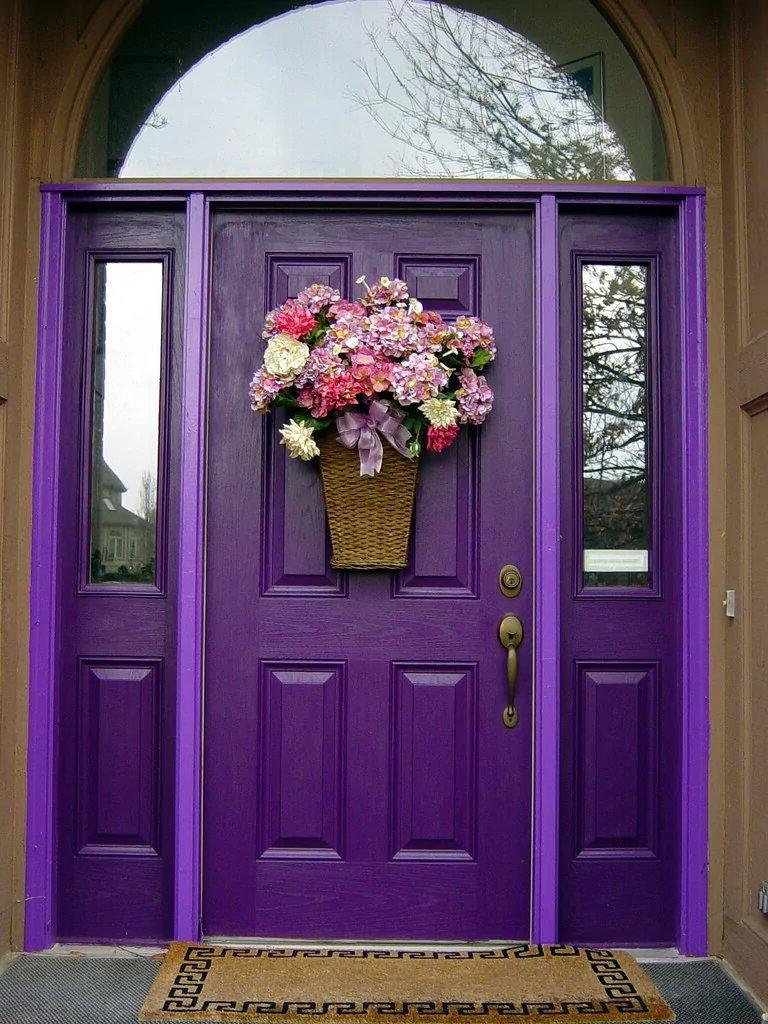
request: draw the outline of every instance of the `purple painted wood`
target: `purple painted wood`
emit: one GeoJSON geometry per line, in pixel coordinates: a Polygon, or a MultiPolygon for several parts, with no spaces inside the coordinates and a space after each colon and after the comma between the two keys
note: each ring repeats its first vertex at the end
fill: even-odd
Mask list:
{"type": "Polygon", "coordinates": [[[53,942],[54,856],[54,778],[56,707],[54,701],[58,638],[58,586],[59,396],[61,392],[61,318],[62,268],[65,222],[61,196],[54,192],[44,195],[42,209],[34,454],[33,458],[30,602],[29,691],[26,871],[25,892],[25,948],[31,951],[48,948],[53,942]]]}
{"type": "Polygon", "coordinates": [[[681,620],[682,766],[681,878],[679,946],[683,954],[707,955],[708,861],[707,826],[708,812],[709,709],[709,605],[710,591],[708,558],[707,357],[705,202],[702,194],[685,199],[680,233],[681,283],[685,297],[682,306],[682,397],[683,466],[681,475],[684,530],[682,536],[683,587],[681,620]]]}
{"type": "Polygon", "coordinates": [[[189,198],[187,209],[187,258],[182,361],[182,417],[179,515],[179,576],[177,642],[176,764],[175,853],[173,935],[179,940],[200,938],[200,865],[202,665],[203,653],[205,557],[204,513],[205,449],[205,418],[207,373],[208,207],[201,193],[195,192],[189,198]]]}
{"type": "Polygon", "coordinates": [[[544,186],[522,181],[475,181],[424,179],[419,180],[337,179],[296,179],[277,180],[273,179],[251,179],[240,181],[216,179],[195,179],[193,183],[167,180],[133,181],[124,180],[41,184],[41,191],[77,196],[87,193],[92,196],[148,195],[169,195],[186,196],[194,192],[224,195],[290,195],[301,194],[321,197],[336,193],[352,196],[359,195],[419,196],[450,195],[465,198],[476,196],[482,201],[487,196],[521,196],[536,199],[544,195],[565,196],[569,202],[607,199],[611,203],[647,199],[655,204],[664,199],[675,200],[691,196],[705,196],[704,188],[665,184],[626,182],[549,182],[544,186]]]}
{"type": "Polygon", "coordinates": [[[536,254],[537,270],[536,377],[536,524],[535,629],[535,678],[533,864],[531,916],[531,935],[534,942],[557,943],[559,802],[560,784],[560,633],[559,606],[556,598],[560,584],[560,462],[559,369],[560,353],[558,260],[559,256],[558,214],[555,196],[545,194],[538,205],[536,254]]]}
{"type": "Polygon", "coordinates": [[[445,939],[527,937],[529,929],[532,641],[521,648],[518,729],[504,729],[505,655],[495,634],[501,614],[513,610],[532,627],[532,478],[533,230],[531,211],[502,214],[262,213],[246,210],[215,213],[212,222],[212,254],[206,637],[203,924],[206,934],[445,939]],[[342,273],[392,276],[399,267],[429,267],[427,305],[476,309],[495,326],[501,350],[492,372],[498,410],[475,436],[467,431],[446,456],[423,458],[412,564],[403,574],[355,573],[337,578],[330,568],[317,466],[288,460],[276,434],[277,421],[250,412],[244,387],[262,352],[258,337],[265,310],[284,294],[284,278],[274,270],[290,256],[292,289],[342,273]],[[518,563],[528,584],[514,602],[501,596],[496,578],[506,561],[518,563]]]}
{"type": "Polygon", "coordinates": [[[632,212],[590,211],[562,213],[561,222],[561,407],[565,412],[561,427],[563,469],[561,611],[562,633],[561,792],[570,796],[560,802],[560,938],[577,943],[675,945],[678,937],[680,849],[681,594],[682,472],[680,281],[676,270],[679,225],[676,216],[638,208],[632,212]],[[570,454],[581,451],[582,439],[578,350],[581,344],[576,254],[621,262],[644,257],[660,269],[650,291],[657,296],[658,317],[649,314],[651,377],[658,377],[657,400],[661,413],[651,417],[661,436],[651,441],[651,454],[664,459],[650,545],[659,547],[657,591],[637,589],[630,595],[608,588],[587,598],[575,582],[574,562],[581,562],[580,489],[575,479],[581,463],[570,454]],[[608,780],[595,775],[595,760],[599,746],[614,753],[610,770],[601,754],[599,762],[612,776],[608,780]],[[582,845],[591,820],[599,823],[598,848],[582,845]],[[652,360],[658,329],[660,358],[652,360]]]}
{"type": "Polygon", "coordinates": [[[85,207],[69,214],[64,275],[60,443],[64,452],[81,454],[61,459],[59,498],[59,605],[62,625],[58,647],[57,699],[59,723],[57,762],[57,938],[77,940],[158,940],[171,933],[171,899],[173,891],[175,648],[178,530],[179,425],[180,421],[179,353],[184,262],[184,211],[108,210],[85,207]],[[88,517],[90,480],[90,410],[92,386],[88,354],[93,342],[93,254],[118,261],[126,254],[169,253],[163,320],[164,378],[160,390],[168,399],[161,402],[158,509],[168,510],[158,518],[165,535],[159,539],[158,553],[167,563],[160,575],[167,583],[165,591],[128,584],[122,593],[112,584],[101,593],[96,586],[83,587],[79,553],[83,550],[82,534],[89,531],[88,517]],[[127,815],[137,823],[129,828],[127,815]]]}
{"type": "MultiPolygon", "coordinates": [[[[703,190],[661,186],[548,186],[544,193],[526,184],[407,183],[199,182],[193,187],[173,182],[114,183],[43,185],[40,319],[34,466],[31,601],[26,948],[45,948],[52,940],[54,886],[51,770],[55,741],[54,729],[57,602],[50,565],[56,566],[59,551],[55,514],[58,458],[58,413],[49,399],[60,392],[59,363],[63,217],[69,199],[86,199],[105,208],[139,200],[146,204],[165,203],[175,197],[185,201],[192,190],[203,190],[210,199],[232,197],[235,201],[292,202],[302,207],[321,205],[330,194],[384,207],[423,201],[426,206],[445,201],[446,196],[468,205],[542,200],[542,208],[554,196],[573,206],[588,204],[619,208],[631,205],[674,210],[685,205],[686,231],[680,236],[687,298],[683,313],[686,451],[684,466],[687,533],[685,563],[690,585],[681,625],[685,655],[682,678],[684,740],[680,930],[679,947],[688,954],[706,952],[706,803],[708,670],[706,544],[706,370],[705,355],[703,190]]],[[[541,736],[556,735],[558,727],[552,701],[537,724],[537,793],[545,793],[549,762],[541,736]]],[[[197,714],[188,714],[178,733],[179,751],[193,763],[200,743],[197,714]]],[[[179,541],[182,551],[188,542],[196,551],[198,580],[204,566],[203,553],[195,540],[200,527],[192,517],[179,541]]],[[[185,815],[180,815],[194,844],[197,810],[187,802],[185,815]]],[[[558,404],[553,400],[548,417],[545,404],[540,405],[539,429],[546,435],[558,404]]],[[[540,503],[536,512],[542,538],[551,519],[548,503],[540,503]]],[[[189,872],[180,864],[174,882],[177,893],[188,892],[189,872]]],[[[536,846],[552,836],[537,813],[536,846]]],[[[189,680],[183,694],[200,703],[199,681],[189,680]]],[[[536,850],[539,878],[554,858],[536,850]]],[[[544,638],[536,656],[542,664],[554,658],[544,638]]],[[[543,900],[554,906],[554,886],[548,895],[542,885],[543,900]]],[[[195,613],[196,602],[188,601],[184,621],[195,613]]],[[[201,422],[199,409],[187,413],[191,423],[201,422]]],[[[535,925],[541,901],[534,897],[533,921],[535,925]]],[[[539,347],[553,341],[539,333],[539,347]]],[[[549,809],[556,794],[549,792],[549,809]]]]}

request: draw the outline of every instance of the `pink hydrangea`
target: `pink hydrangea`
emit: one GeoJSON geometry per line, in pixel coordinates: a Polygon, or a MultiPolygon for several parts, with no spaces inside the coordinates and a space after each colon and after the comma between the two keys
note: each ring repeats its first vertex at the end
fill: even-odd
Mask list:
{"type": "Polygon", "coordinates": [[[495,356],[496,352],[496,345],[492,330],[489,325],[475,317],[462,316],[455,321],[454,328],[456,336],[455,347],[470,361],[478,349],[484,349],[495,356]]]}
{"type": "Polygon", "coordinates": [[[284,385],[268,374],[263,367],[254,374],[249,387],[249,394],[252,410],[264,412],[280,391],[284,385]]]}
{"type": "Polygon", "coordinates": [[[484,376],[476,374],[471,368],[464,367],[458,374],[459,384],[456,394],[460,422],[471,424],[481,424],[491,410],[493,401],[493,393],[484,376]]]}
{"type": "Polygon", "coordinates": [[[295,380],[296,387],[301,389],[311,385],[316,379],[330,371],[335,372],[342,369],[343,365],[341,358],[334,350],[333,345],[324,345],[312,349],[307,361],[295,380]]]}
{"type": "Polygon", "coordinates": [[[292,303],[286,303],[276,314],[274,318],[274,327],[276,332],[288,334],[298,339],[315,328],[317,324],[315,316],[305,307],[292,303]]]}
{"type": "Polygon", "coordinates": [[[382,307],[394,305],[398,303],[407,303],[409,295],[407,283],[397,278],[392,279],[384,277],[369,287],[362,301],[368,307],[382,307]]]}
{"type": "Polygon", "coordinates": [[[349,314],[359,319],[367,316],[367,311],[364,305],[358,301],[350,301],[341,299],[333,303],[329,308],[328,312],[329,316],[337,318],[349,314]]]}
{"type": "Polygon", "coordinates": [[[296,302],[300,305],[305,307],[313,314],[317,314],[322,310],[341,300],[340,294],[337,290],[325,285],[319,284],[313,284],[299,292],[296,298],[296,302]]]}
{"type": "Polygon", "coordinates": [[[394,364],[392,372],[392,390],[397,400],[403,405],[421,403],[434,396],[447,384],[448,373],[439,363],[436,356],[431,353],[413,353],[401,362],[394,364]]]}
{"type": "Polygon", "coordinates": [[[370,318],[369,335],[369,343],[372,348],[389,357],[398,358],[420,350],[419,328],[412,322],[409,312],[401,307],[389,306],[374,313],[370,318]]]}
{"type": "Polygon", "coordinates": [[[366,347],[361,347],[351,354],[351,371],[359,386],[362,393],[368,397],[382,392],[390,388],[394,364],[379,354],[366,347]]]}
{"type": "Polygon", "coordinates": [[[350,351],[356,348],[368,339],[368,322],[365,316],[361,317],[353,312],[345,312],[340,315],[328,330],[328,342],[337,344],[350,351]]]}

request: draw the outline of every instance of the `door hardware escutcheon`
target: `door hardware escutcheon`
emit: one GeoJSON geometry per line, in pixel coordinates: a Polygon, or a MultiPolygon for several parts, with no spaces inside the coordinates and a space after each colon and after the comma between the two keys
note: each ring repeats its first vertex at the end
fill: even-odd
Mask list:
{"type": "Polygon", "coordinates": [[[518,664],[517,649],[522,644],[524,633],[522,623],[515,614],[507,614],[501,619],[498,629],[498,635],[500,643],[507,651],[506,673],[507,677],[507,705],[504,709],[502,718],[504,725],[508,728],[514,728],[518,723],[519,718],[516,706],[516,695],[518,664]]]}
{"type": "Polygon", "coordinates": [[[498,580],[501,593],[508,598],[514,598],[521,592],[523,583],[522,576],[518,568],[512,564],[505,564],[500,570],[498,580]]]}

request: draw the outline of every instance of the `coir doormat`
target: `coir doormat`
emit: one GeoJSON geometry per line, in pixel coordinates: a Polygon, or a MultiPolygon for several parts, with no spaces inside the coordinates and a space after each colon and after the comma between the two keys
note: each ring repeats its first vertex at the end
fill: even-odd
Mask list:
{"type": "Polygon", "coordinates": [[[274,1024],[368,1022],[375,1024],[466,1022],[556,1021],[565,1024],[592,1022],[650,1022],[675,1020],[675,1015],[631,956],[606,950],[557,945],[516,944],[501,948],[438,951],[363,949],[327,949],[205,946],[173,943],[138,1017],[143,1021],[267,1022],[274,1024]]]}

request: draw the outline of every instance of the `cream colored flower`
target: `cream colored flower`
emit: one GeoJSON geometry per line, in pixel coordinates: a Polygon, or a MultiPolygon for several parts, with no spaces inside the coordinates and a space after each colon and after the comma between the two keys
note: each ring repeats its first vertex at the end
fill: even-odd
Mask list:
{"type": "Polygon", "coordinates": [[[313,437],[313,428],[305,423],[300,423],[292,419],[288,424],[280,429],[281,439],[280,443],[286,446],[290,457],[308,461],[319,455],[319,449],[313,437]]]}
{"type": "Polygon", "coordinates": [[[458,411],[454,403],[448,400],[433,397],[424,402],[420,406],[420,410],[432,426],[441,427],[445,427],[452,426],[456,421],[458,417],[458,411]]]}
{"type": "Polygon", "coordinates": [[[292,382],[304,366],[309,356],[309,348],[306,344],[287,334],[281,333],[274,336],[269,340],[264,357],[264,367],[271,376],[283,382],[288,383],[292,382]]]}

